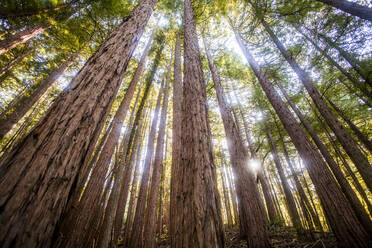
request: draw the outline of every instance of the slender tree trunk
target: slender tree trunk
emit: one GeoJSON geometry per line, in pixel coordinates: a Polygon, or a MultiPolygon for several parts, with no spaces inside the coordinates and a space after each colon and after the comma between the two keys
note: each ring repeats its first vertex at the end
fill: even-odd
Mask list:
{"type": "Polygon", "coordinates": [[[371,153],[372,153],[372,143],[359,129],[338,107],[330,100],[327,101],[331,104],[331,105],[344,120],[349,126],[358,138],[371,153]]]}
{"type": "Polygon", "coordinates": [[[153,168],[152,173],[151,182],[145,215],[144,230],[144,235],[143,239],[145,248],[150,248],[155,240],[156,228],[156,216],[158,203],[158,199],[161,171],[163,160],[164,144],[166,127],[168,106],[169,84],[171,73],[171,66],[173,59],[172,55],[170,62],[164,90],[163,104],[160,116],[159,130],[157,140],[155,155],[153,163],[153,168]]]}
{"type": "Polygon", "coordinates": [[[181,140],[182,148],[180,164],[180,178],[177,178],[177,182],[180,186],[182,190],[182,208],[177,208],[176,213],[180,216],[178,224],[180,234],[177,239],[177,243],[175,247],[214,247],[218,248],[225,247],[225,238],[222,219],[220,196],[217,187],[217,182],[216,169],[213,158],[210,126],[208,120],[208,108],[206,100],[206,88],[202,66],[195,21],[191,0],[184,0],[184,73],[182,111],[182,136],[181,140]]]}
{"type": "Polygon", "coordinates": [[[156,230],[157,228],[156,232],[159,238],[163,233],[163,217],[164,199],[163,201],[164,196],[164,192],[165,174],[165,170],[164,163],[167,159],[167,153],[168,139],[168,135],[167,135],[165,143],[165,145],[163,153],[163,162],[161,165],[160,172],[161,170],[160,180],[159,197],[158,212],[156,224],[157,225],[156,230]]]}
{"type": "Polygon", "coordinates": [[[266,30],[277,47],[283,56],[285,58],[299,78],[305,87],[313,101],[324,118],[329,126],[333,131],[336,136],[347,153],[358,169],[369,189],[372,189],[372,168],[367,158],[363,154],[357,146],[353,139],[338,120],[322,97],[319,92],[313,84],[310,78],[306,72],[302,69],[288,52],[283,45],[275,35],[267,23],[262,19],[261,21],[266,30]]]}
{"type": "MultiPolygon", "coordinates": [[[[33,49],[25,48],[29,50],[23,53],[12,60],[4,66],[0,68],[0,78],[10,71],[16,66],[23,61],[23,59],[29,55],[32,50],[33,49]]],[[[2,80],[3,79],[0,79],[0,83],[2,80]]]]}
{"type": "Polygon", "coordinates": [[[80,48],[78,51],[73,54],[70,58],[54,70],[52,71],[50,75],[39,83],[38,83],[30,89],[31,93],[23,96],[10,108],[4,111],[5,115],[0,119],[0,139],[4,137],[11,129],[32,107],[44,94],[55,82],[65,71],[68,67],[69,68],[78,57],[81,50],[80,48]],[[9,114],[6,113],[12,110],[9,114]]]}
{"type": "Polygon", "coordinates": [[[299,27],[295,26],[296,30],[308,40],[322,55],[326,57],[328,61],[340,71],[349,81],[353,83],[353,85],[361,91],[367,98],[369,104],[372,105],[371,100],[372,102],[372,92],[361,82],[357,79],[355,78],[332,58],[327,52],[328,51],[324,50],[317,45],[316,42],[303,32],[299,27]]]}
{"type": "MultiPolygon", "coordinates": [[[[0,166],[0,204],[2,211],[0,215],[0,221],[2,228],[0,235],[0,247],[49,247],[52,239],[56,224],[60,219],[71,193],[74,189],[77,175],[91,155],[113,101],[118,90],[132,54],[156,4],[157,0],[144,0],[139,3],[127,17],[101,46],[74,78],[69,88],[59,96],[35,128],[10,152],[3,157],[0,166]]],[[[83,216],[91,213],[82,213],[83,216]]]]}
{"type": "MultiPolygon", "coordinates": [[[[277,197],[277,193],[276,192],[270,176],[268,173],[268,180],[271,191],[272,193],[273,191],[273,196],[275,208],[276,208],[276,212],[280,214],[279,215],[281,219],[281,222],[282,220],[284,224],[284,217],[280,207],[279,201],[277,197]]],[[[265,173],[264,174],[265,176],[265,173]]]]}
{"type": "Polygon", "coordinates": [[[285,197],[285,201],[287,204],[287,209],[290,216],[291,221],[297,233],[300,237],[304,236],[304,230],[301,224],[300,220],[300,216],[297,210],[293,195],[292,196],[291,190],[286,177],[276,148],[275,143],[272,137],[271,131],[268,125],[266,120],[265,119],[266,134],[267,132],[268,142],[269,144],[271,149],[271,153],[279,175],[280,179],[284,192],[285,197]]]}
{"type": "MultiPolygon", "coordinates": [[[[308,211],[311,215],[312,220],[316,228],[322,232],[323,232],[323,228],[319,219],[316,214],[312,208],[303,188],[298,178],[291,161],[285,144],[283,136],[280,130],[278,125],[277,124],[278,131],[283,149],[284,155],[287,163],[289,167],[295,183],[298,192],[300,197],[304,204],[303,208],[304,212],[308,211]]],[[[311,225],[311,222],[308,224],[311,225]]],[[[306,213],[304,213],[305,215],[306,217],[306,213]]]]}
{"type": "Polygon", "coordinates": [[[292,141],[306,165],[312,180],[317,190],[321,202],[324,207],[328,221],[331,225],[337,239],[341,247],[369,247],[372,243],[372,241],[367,232],[356,216],[350,204],[346,199],[320,155],[307,138],[304,132],[271,84],[263,71],[259,66],[242,42],[240,35],[235,31],[236,38],[247,60],[259,81],[260,84],[292,140],[292,141]]]}
{"type": "Polygon", "coordinates": [[[344,0],[318,0],[318,1],[326,4],[343,11],[350,14],[354,16],[357,16],[363,19],[367,20],[372,21],[372,8],[360,5],[356,3],[344,0]]]}
{"type": "Polygon", "coordinates": [[[241,233],[247,237],[248,247],[270,247],[269,237],[266,228],[264,215],[262,217],[262,207],[260,203],[260,197],[258,187],[255,181],[255,176],[253,172],[247,168],[248,155],[243,143],[239,130],[237,126],[233,116],[230,111],[228,105],[221,82],[206,42],[204,38],[204,44],[215,88],[227,139],[229,140],[228,147],[231,159],[231,163],[235,173],[236,177],[237,192],[239,201],[240,223],[241,233]]]}
{"type": "Polygon", "coordinates": [[[180,231],[180,215],[176,212],[178,209],[182,209],[182,204],[180,192],[180,183],[177,181],[181,178],[179,166],[181,157],[181,143],[182,109],[182,100],[183,96],[182,83],[181,52],[181,46],[180,41],[181,29],[177,35],[175,47],[174,72],[173,97],[173,113],[172,136],[172,166],[171,171],[170,204],[170,223],[169,232],[171,240],[171,247],[176,247],[176,239],[181,235],[180,231]]]}
{"type": "MultiPolygon", "coordinates": [[[[238,209],[236,193],[235,185],[232,178],[232,172],[231,172],[229,167],[225,167],[226,175],[227,182],[229,186],[231,195],[233,208],[234,212],[234,216],[235,224],[239,224],[239,209],[238,209]]],[[[225,164],[226,166],[226,163],[225,164]]]]}
{"type": "Polygon", "coordinates": [[[145,217],[144,215],[145,211],[147,194],[148,189],[151,170],[151,165],[153,157],[154,152],[154,148],[155,138],[157,127],[159,115],[159,111],[162,97],[164,82],[164,78],[161,84],[159,91],[158,96],[151,127],[150,132],[148,137],[147,150],[145,159],[144,166],[138,198],[135,215],[134,222],[132,228],[132,233],[129,242],[129,247],[143,247],[143,240],[142,238],[143,234],[145,217]]]}
{"type": "Polygon", "coordinates": [[[230,201],[228,192],[227,187],[226,179],[224,173],[225,173],[220,167],[220,172],[222,183],[224,198],[224,200],[226,212],[228,222],[228,226],[231,227],[233,226],[233,221],[232,217],[230,201]]]}

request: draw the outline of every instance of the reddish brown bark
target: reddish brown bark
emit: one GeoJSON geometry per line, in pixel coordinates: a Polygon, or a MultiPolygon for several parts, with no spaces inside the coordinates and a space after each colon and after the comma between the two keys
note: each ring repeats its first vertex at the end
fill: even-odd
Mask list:
{"type": "Polygon", "coordinates": [[[262,210],[260,202],[260,196],[253,171],[249,170],[247,164],[248,160],[248,155],[243,143],[239,130],[236,124],[239,120],[234,121],[234,117],[229,110],[228,105],[221,82],[208,48],[206,41],[204,39],[204,44],[217,96],[220,111],[227,139],[229,140],[228,147],[231,159],[232,169],[233,167],[236,177],[236,185],[239,202],[240,223],[241,233],[246,237],[249,247],[270,247],[269,239],[265,224],[265,219],[262,215],[262,210]]]}
{"type": "Polygon", "coordinates": [[[64,73],[67,68],[69,68],[78,57],[80,52],[82,48],[76,52],[66,61],[50,73],[47,78],[36,84],[35,86],[31,87],[30,92],[18,99],[16,103],[9,109],[5,112],[13,111],[12,112],[3,116],[0,120],[0,139],[2,138],[10,131],[14,124],[16,124],[32,107],[42,96],[49,88],[50,86],[54,84],[57,79],[64,73]]]}
{"type": "Polygon", "coordinates": [[[157,127],[159,115],[159,111],[163,92],[164,79],[163,79],[160,87],[157,99],[156,106],[154,110],[154,115],[151,126],[150,132],[148,136],[147,149],[146,154],[139,193],[137,203],[134,220],[132,228],[132,232],[131,236],[129,240],[129,247],[143,247],[143,242],[142,237],[143,233],[145,216],[144,215],[145,211],[147,194],[149,183],[151,169],[151,165],[154,153],[155,134],[156,134],[157,127]]]}
{"type": "Polygon", "coordinates": [[[208,118],[208,109],[206,99],[206,89],[199,48],[193,9],[190,0],[184,0],[184,80],[182,110],[182,136],[181,141],[182,147],[180,167],[180,174],[182,177],[177,179],[177,183],[182,185],[181,201],[183,201],[182,207],[176,211],[180,218],[177,224],[180,225],[180,234],[177,239],[177,243],[175,247],[217,247],[215,248],[225,247],[225,239],[222,220],[220,196],[217,187],[217,183],[216,168],[214,164],[212,151],[211,134],[208,118]]]}
{"type": "Polygon", "coordinates": [[[173,57],[172,55],[170,62],[164,90],[164,94],[162,108],[160,116],[159,129],[155,154],[152,171],[151,182],[145,215],[144,229],[143,238],[143,242],[145,248],[151,248],[153,243],[155,242],[156,226],[156,216],[158,203],[158,199],[161,171],[163,161],[163,157],[164,143],[166,127],[167,117],[169,88],[169,84],[171,72],[171,66],[173,57]]]}
{"type": "Polygon", "coordinates": [[[157,1],[155,0],[146,0],[137,5],[127,18],[110,36],[73,79],[70,87],[62,93],[33,130],[10,152],[2,160],[0,166],[0,203],[2,211],[0,215],[2,230],[0,237],[0,246],[5,247],[49,247],[55,227],[60,218],[75,184],[76,175],[89,158],[93,150],[121,81],[129,63],[132,53],[157,1]]]}
{"type": "Polygon", "coordinates": [[[322,97],[318,90],[313,84],[311,79],[307,73],[299,66],[295,60],[288,52],[283,45],[279,40],[269,26],[262,18],[261,22],[280,52],[286,60],[290,65],[299,78],[318,109],[336,136],[340,143],[347,153],[355,165],[358,169],[361,175],[369,189],[372,189],[372,168],[368,160],[360,150],[350,134],[349,134],[338,120],[322,97]]]}
{"type": "Polygon", "coordinates": [[[326,165],[319,154],[308,139],[306,135],[289,110],[271,84],[263,71],[254,59],[242,42],[240,35],[235,30],[235,34],[238,42],[248,62],[253,70],[270,102],[278,115],[286,130],[304,162],[315,186],[319,197],[326,214],[328,220],[337,239],[341,247],[369,247],[372,243],[371,239],[356,216],[351,206],[343,194],[326,165]]]}
{"type": "Polygon", "coordinates": [[[180,215],[176,211],[182,208],[182,203],[180,193],[180,185],[177,181],[181,178],[179,167],[181,155],[181,135],[182,115],[181,117],[182,109],[182,100],[183,96],[182,87],[182,79],[181,56],[181,46],[180,41],[181,29],[177,35],[175,47],[174,72],[173,95],[173,103],[172,144],[172,159],[170,197],[170,223],[169,232],[171,239],[171,246],[175,247],[176,243],[176,239],[180,236],[179,227],[181,226],[176,223],[180,223],[180,215]]]}
{"type": "Polygon", "coordinates": [[[344,0],[318,0],[318,1],[326,4],[341,10],[350,14],[354,16],[357,16],[363,19],[367,20],[372,21],[372,8],[365,6],[352,2],[344,0]]]}

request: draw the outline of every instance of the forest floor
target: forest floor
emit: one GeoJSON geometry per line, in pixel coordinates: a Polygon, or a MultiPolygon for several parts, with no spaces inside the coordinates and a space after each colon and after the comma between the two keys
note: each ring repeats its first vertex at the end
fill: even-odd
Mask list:
{"type": "MultiPolygon", "coordinates": [[[[299,240],[296,237],[295,231],[291,228],[287,227],[272,226],[270,229],[270,237],[273,248],[284,248],[288,247],[295,248],[337,248],[336,241],[333,235],[328,233],[324,234],[324,237],[320,237],[320,233],[314,235],[319,237],[314,237],[314,240],[305,241],[299,240]]],[[[226,228],[226,248],[247,248],[246,241],[240,237],[239,231],[239,227],[237,226],[230,228],[226,228]]],[[[167,237],[163,236],[164,239],[158,243],[158,247],[162,248],[166,248],[170,247],[168,242],[167,237]]]]}

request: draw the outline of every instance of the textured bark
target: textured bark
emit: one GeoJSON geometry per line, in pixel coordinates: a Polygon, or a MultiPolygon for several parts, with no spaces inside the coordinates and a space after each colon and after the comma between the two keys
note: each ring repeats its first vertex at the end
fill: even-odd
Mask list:
{"type": "Polygon", "coordinates": [[[324,50],[318,46],[319,45],[299,28],[300,27],[295,26],[296,30],[308,40],[316,49],[317,50],[335,67],[351,82],[352,82],[354,86],[358,88],[367,98],[366,100],[362,99],[366,102],[367,100],[369,105],[372,105],[372,93],[366,86],[347,71],[337,62],[329,55],[328,54],[326,50],[324,50]]]}
{"type": "Polygon", "coordinates": [[[181,140],[182,148],[180,166],[180,174],[182,176],[177,183],[180,183],[182,191],[182,207],[175,212],[181,216],[177,224],[180,225],[180,234],[177,239],[177,243],[175,247],[193,247],[197,248],[204,247],[225,247],[225,239],[222,220],[220,196],[217,187],[217,183],[216,168],[214,164],[211,139],[211,133],[208,118],[208,109],[206,99],[206,89],[199,48],[193,9],[190,0],[184,0],[184,73],[182,111],[182,136],[181,140]]]}
{"type": "Polygon", "coordinates": [[[372,8],[360,5],[356,3],[344,0],[317,0],[320,2],[324,3],[333,7],[341,10],[354,16],[357,16],[363,19],[367,20],[372,21],[372,8]]]}
{"type": "Polygon", "coordinates": [[[372,168],[368,160],[360,150],[355,142],[351,136],[345,129],[331,110],[319,92],[313,84],[311,79],[308,75],[297,63],[288,52],[283,45],[279,40],[266,22],[262,18],[261,22],[270,36],[272,40],[275,44],[283,56],[290,65],[299,78],[318,109],[326,121],[329,126],[332,130],[343,147],[359,171],[361,175],[369,189],[372,189],[372,168]]]}
{"type": "Polygon", "coordinates": [[[263,71],[259,66],[242,42],[240,35],[235,31],[237,40],[247,60],[259,81],[260,84],[281,121],[304,162],[307,168],[311,178],[315,186],[319,197],[326,214],[326,216],[339,243],[340,247],[369,247],[372,243],[371,238],[361,224],[354,212],[350,204],[346,199],[320,155],[308,139],[306,135],[289,110],[271,84],[263,71]]]}
{"type": "Polygon", "coordinates": [[[227,139],[229,140],[228,147],[231,159],[232,169],[233,167],[236,177],[236,185],[239,202],[240,224],[241,232],[246,238],[248,243],[248,247],[270,247],[269,237],[266,229],[264,216],[262,216],[262,210],[260,202],[260,196],[254,173],[247,168],[248,155],[238,128],[233,116],[229,110],[228,104],[222,86],[221,81],[208,48],[206,41],[204,39],[204,44],[217,96],[220,111],[227,139]]]}
{"type": "Polygon", "coordinates": [[[155,137],[158,123],[159,113],[160,106],[163,93],[164,79],[163,79],[160,87],[157,99],[156,106],[154,110],[154,115],[151,126],[150,132],[148,138],[147,148],[141,182],[137,203],[134,221],[132,228],[132,233],[129,242],[129,247],[143,247],[143,243],[142,237],[143,233],[145,216],[144,216],[150,176],[151,170],[151,166],[154,153],[154,149],[155,137]]]}
{"type": "MultiPolygon", "coordinates": [[[[334,175],[345,195],[351,204],[356,214],[367,230],[372,231],[372,224],[369,217],[357,196],[342,172],[341,168],[336,163],[326,147],[320,139],[307,120],[301,113],[292,101],[281,84],[278,83],[280,90],[287,100],[289,104],[299,118],[302,123],[307,131],[310,135],[316,145],[328,164],[334,175]]],[[[321,120],[320,123],[324,123],[321,120]]]]}
{"type": "Polygon", "coordinates": [[[30,89],[30,93],[27,93],[20,98],[11,108],[6,110],[6,112],[12,111],[12,112],[3,116],[0,120],[0,139],[2,138],[10,131],[14,124],[16,124],[32,107],[43,95],[47,91],[51,85],[53,85],[58,78],[64,73],[66,69],[70,67],[79,55],[81,49],[77,50],[70,58],[50,73],[45,79],[38,83],[30,89]]]}
{"type": "MultiPolygon", "coordinates": [[[[156,230],[157,236],[160,237],[163,233],[163,214],[164,202],[163,197],[164,199],[164,193],[165,173],[165,168],[163,162],[160,169],[161,173],[160,177],[159,200],[157,217],[156,226],[157,224],[156,230]]],[[[166,161],[167,159],[167,153],[168,139],[168,135],[167,135],[165,143],[165,145],[163,153],[163,161],[166,161]]]]}
{"type": "Polygon", "coordinates": [[[29,27],[24,30],[17,33],[5,39],[0,41],[0,55],[5,53],[17,46],[24,43],[33,38],[37,35],[50,28],[52,26],[49,24],[38,24],[33,26],[29,27]]]}
{"type": "Polygon", "coordinates": [[[179,209],[182,209],[182,204],[180,192],[180,187],[179,181],[181,178],[179,167],[181,156],[181,140],[182,110],[182,100],[183,96],[182,83],[181,52],[181,46],[180,42],[181,30],[180,30],[177,35],[175,47],[174,72],[173,95],[173,111],[172,134],[172,159],[170,197],[170,223],[169,232],[171,239],[171,247],[176,247],[176,239],[181,235],[179,229],[180,225],[176,223],[180,223],[180,215],[175,212],[179,209]]]}
{"type": "Polygon", "coordinates": [[[343,111],[336,106],[331,100],[328,100],[328,101],[331,105],[344,120],[362,143],[364,144],[365,148],[367,148],[372,154],[372,143],[359,129],[343,112],[343,111]]]}
{"type": "Polygon", "coordinates": [[[297,233],[300,237],[304,235],[304,230],[301,224],[300,220],[300,216],[297,210],[297,208],[288,182],[286,177],[284,173],[283,167],[279,157],[277,149],[271,133],[271,131],[265,119],[265,126],[268,139],[268,142],[271,149],[271,153],[278,172],[283,189],[285,197],[285,200],[288,212],[292,223],[297,233]]]}
{"type": "Polygon", "coordinates": [[[116,94],[133,52],[156,3],[155,0],[147,0],[140,3],[127,18],[110,36],[73,79],[71,85],[57,99],[34,129],[11,151],[3,157],[0,166],[0,203],[1,207],[0,220],[2,231],[0,235],[0,246],[5,247],[49,247],[55,227],[60,218],[75,184],[76,176],[86,161],[90,157],[116,94]]]}
{"type": "Polygon", "coordinates": [[[153,243],[155,242],[156,226],[156,216],[158,203],[158,199],[161,171],[163,161],[163,157],[164,143],[166,127],[167,117],[169,88],[169,84],[171,72],[171,64],[173,59],[172,55],[170,62],[164,90],[164,94],[162,108],[160,116],[159,129],[155,154],[152,171],[151,182],[145,215],[144,229],[143,238],[143,242],[145,248],[151,248],[153,243]]]}

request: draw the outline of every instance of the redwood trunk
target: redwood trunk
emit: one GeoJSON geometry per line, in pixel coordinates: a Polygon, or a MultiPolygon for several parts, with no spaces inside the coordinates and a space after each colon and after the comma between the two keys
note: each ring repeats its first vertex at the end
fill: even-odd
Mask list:
{"type": "Polygon", "coordinates": [[[156,217],[158,202],[159,194],[159,190],[161,171],[163,160],[164,145],[166,126],[167,118],[169,87],[170,76],[171,70],[171,64],[173,59],[172,55],[170,62],[168,73],[164,90],[163,104],[160,116],[159,130],[157,140],[155,155],[153,163],[151,182],[145,215],[144,230],[143,239],[145,248],[151,248],[153,243],[155,242],[156,226],[156,217]]]}
{"type": "Polygon", "coordinates": [[[334,133],[349,156],[359,171],[366,184],[371,191],[372,188],[372,168],[367,158],[362,153],[353,139],[350,135],[341,124],[323,99],[321,95],[312,82],[310,78],[306,72],[302,69],[288,52],[283,45],[275,35],[267,23],[262,19],[261,21],[266,30],[277,47],[283,56],[285,58],[299,78],[313,100],[313,101],[331,129],[332,129],[334,133]]]}
{"type": "Polygon", "coordinates": [[[32,88],[36,87],[29,96],[23,96],[9,109],[7,109],[7,112],[12,111],[9,115],[5,114],[0,120],[0,139],[4,137],[12,128],[32,107],[43,95],[47,91],[51,85],[53,85],[58,78],[64,73],[66,69],[70,67],[77,58],[81,50],[81,48],[75,53],[66,61],[59,66],[59,67],[52,71],[50,75],[32,88]]]}
{"type": "Polygon", "coordinates": [[[217,183],[216,168],[214,164],[211,139],[211,133],[208,118],[208,109],[206,99],[206,90],[204,76],[203,72],[194,16],[191,0],[184,0],[184,80],[182,110],[182,136],[181,140],[182,148],[180,166],[180,178],[176,178],[176,182],[181,185],[182,192],[181,194],[182,208],[177,208],[176,212],[180,217],[178,222],[180,235],[177,238],[177,243],[175,247],[192,247],[196,248],[207,247],[213,247],[218,248],[225,247],[225,239],[222,220],[220,196],[217,187],[217,183]]]}
{"type": "Polygon", "coordinates": [[[181,29],[177,35],[175,47],[174,72],[173,95],[173,106],[172,141],[172,166],[171,171],[170,204],[170,219],[169,232],[171,240],[171,247],[175,247],[176,243],[176,239],[181,235],[180,231],[180,225],[176,223],[180,223],[180,215],[176,213],[178,209],[182,209],[182,204],[180,192],[180,184],[178,180],[181,178],[179,166],[181,157],[181,145],[182,105],[183,92],[182,87],[182,79],[181,56],[181,46],[180,41],[181,29]]]}
{"type": "Polygon", "coordinates": [[[270,247],[269,239],[265,224],[265,219],[262,214],[263,210],[260,201],[260,196],[258,187],[255,181],[255,176],[253,172],[247,168],[248,155],[243,143],[237,124],[234,122],[234,118],[229,110],[227,101],[222,87],[220,78],[218,74],[210,54],[205,39],[204,41],[205,48],[215,88],[226,135],[227,139],[229,140],[228,147],[231,158],[231,163],[236,176],[236,185],[239,202],[240,224],[241,232],[246,238],[248,243],[248,247],[270,247]]]}
{"type": "Polygon", "coordinates": [[[344,0],[318,0],[318,1],[326,4],[343,11],[350,14],[354,16],[357,16],[363,19],[367,20],[372,21],[372,8],[360,5],[356,3],[344,0]]]}
{"type": "Polygon", "coordinates": [[[320,155],[307,138],[304,132],[271,84],[263,71],[259,66],[242,42],[239,34],[235,31],[237,40],[248,62],[253,70],[269,100],[279,117],[291,139],[307,167],[309,173],[318,193],[321,202],[324,207],[325,213],[335,235],[338,240],[341,247],[369,247],[372,243],[371,238],[361,224],[355,214],[350,204],[346,199],[320,155]]]}
{"type": "Polygon", "coordinates": [[[0,222],[2,226],[2,231],[0,235],[0,247],[49,247],[56,225],[60,218],[75,184],[76,176],[89,158],[103,126],[108,112],[116,95],[132,54],[157,1],[153,0],[145,0],[140,3],[124,21],[101,46],[74,78],[69,88],[61,94],[34,129],[10,152],[3,157],[0,166],[0,204],[2,211],[0,215],[0,222]]]}
{"type": "Polygon", "coordinates": [[[163,90],[163,86],[164,80],[163,80],[160,87],[156,104],[154,111],[154,115],[151,126],[150,132],[148,136],[147,150],[145,159],[141,182],[137,203],[134,221],[132,228],[132,233],[129,242],[129,247],[143,247],[143,243],[142,237],[143,233],[145,216],[144,216],[146,204],[147,194],[150,176],[152,159],[153,159],[154,150],[155,136],[157,128],[159,113],[163,90]]]}

